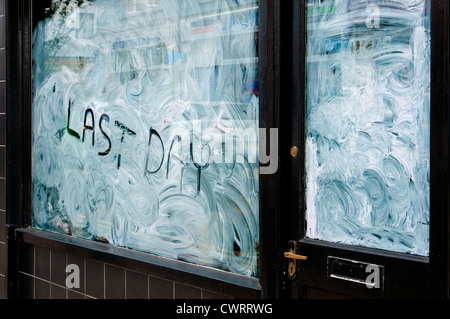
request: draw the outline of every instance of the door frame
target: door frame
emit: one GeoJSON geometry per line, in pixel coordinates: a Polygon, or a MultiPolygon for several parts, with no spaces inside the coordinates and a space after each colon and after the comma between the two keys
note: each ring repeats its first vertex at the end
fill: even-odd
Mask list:
{"type": "Polygon", "coordinates": [[[449,298],[449,171],[448,167],[449,125],[449,2],[440,0],[433,0],[431,4],[431,120],[431,135],[430,242],[430,257],[419,257],[376,249],[324,242],[305,238],[305,157],[304,153],[305,145],[305,65],[306,43],[306,0],[283,2],[285,6],[282,10],[286,19],[288,14],[292,19],[284,27],[285,38],[290,40],[283,46],[291,52],[291,60],[284,59],[285,66],[281,68],[291,83],[291,87],[282,86],[282,95],[289,99],[292,114],[284,115],[284,122],[289,125],[291,145],[285,146],[282,152],[286,166],[284,186],[289,187],[291,191],[282,210],[289,210],[282,222],[285,230],[282,239],[285,251],[289,250],[288,240],[297,241],[298,254],[309,256],[316,255],[306,261],[297,261],[297,279],[285,281],[285,289],[280,294],[286,298],[308,298],[309,291],[314,292],[314,296],[321,297],[404,298],[412,297],[449,298]],[[327,258],[332,256],[384,266],[384,289],[369,289],[363,285],[359,285],[330,277],[327,269],[332,266],[327,258]],[[287,148],[295,145],[301,150],[296,158],[291,157],[287,148]]]}

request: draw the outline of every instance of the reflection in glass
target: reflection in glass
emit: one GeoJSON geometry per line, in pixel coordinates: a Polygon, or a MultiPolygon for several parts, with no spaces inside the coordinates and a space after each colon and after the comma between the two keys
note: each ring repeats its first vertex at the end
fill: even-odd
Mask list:
{"type": "Polygon", "coordinates": [[[33,207],[34,227],[104,242],[252,276],[258,276],[257,261],[259,237],[258,214],[258,75],[258,0],[137,0],[117,1],[111,0],[69,1],[54,0],[45,20],[39,22],[33,34],[33,137],[33,207]]]}
{"type": "Polygon", "coordinates": [[[430,31],[429,0],[405,0],[401,1],[309,0],[307,8],[307,126],[306,155],[307,234],[309,238],[427,256],[429,251],[430,126],[430,31]]]}

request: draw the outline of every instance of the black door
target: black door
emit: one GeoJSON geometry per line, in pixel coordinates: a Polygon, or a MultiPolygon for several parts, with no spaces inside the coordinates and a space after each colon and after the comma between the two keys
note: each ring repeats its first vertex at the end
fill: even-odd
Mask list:
{"type": "Polygon", "coordinates": [[[290,214],[284,214],[286,296],[290,298],[413,298],[448,296],[448,91],[448,2],[423,0],[415,1],[368,0],[364,1],[302,0],[284,3],[283,13],[293,18],[281,26],[285,32],[284,53],[291,52],[292,60],[283,67],[284,75],[290,74],[291,86],[284,89],[284,102],[292,104],[292,114],[285,114],[286,123],[290,123],[292,143],[281,148],[290,164],[284,180],[293,192],[285,197],[290,214]]]}

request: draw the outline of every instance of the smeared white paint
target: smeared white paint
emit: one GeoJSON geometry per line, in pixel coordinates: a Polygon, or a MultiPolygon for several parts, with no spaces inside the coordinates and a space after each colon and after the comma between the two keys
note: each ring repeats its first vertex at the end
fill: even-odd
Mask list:
{"type": "Polygon", "coordinates": [[[376,2],[337,0],[309,0],[308,4],[307,81],[306,199],[307,203],[307,236],[315,239],[376,248],[421,255],[429,255],[429,158],[430,144],[429,137],[430,119],[430,34],[428,1],[388,1],[376,2]],[[378,23],[367,25],[368,14],[373,14],[375,10],[368,10],[367,5],[376,5],[378,23]]]}
{"type": "Polygon", "coordinates": [[[128,1],[98,0],[86,2],[78,8],[73,1],[67,17],[62,16],[62,7],[52,16],[39,23],[34,31],[33,46],[33,213],[35,227],[64,233],[201,264],[251,276],[258,276],[257,261],[259,237],[258,176],[253,174],[258,168],[258,158],[247,158],[241,145],[249,145],[248,154],[257,154],[258,143],[245,144],[245,134],[235,134],[236,147],[230,163],[212,160],[210,152],[220,152],[223,144],[217,139],[229,132],[258,132],[257,43],[257,0],[210,1],[160,0],[158,4],[141,8],[125,7],[128,1]],[[177,141],[177,131],[188,132],[189,141],[177,141]],[[94,131],[87,129],[83,140],[83,123],[87,113],[86,126],[94,126],[94,131]],[[206,132],[213,133],[215,141],[208,141],[206,132]]]}

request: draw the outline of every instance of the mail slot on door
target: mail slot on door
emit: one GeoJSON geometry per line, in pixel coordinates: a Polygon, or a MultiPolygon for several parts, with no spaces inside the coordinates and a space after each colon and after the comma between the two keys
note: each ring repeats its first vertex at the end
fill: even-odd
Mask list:
{"type": "Polygon", "coordinates": [[[327,261],[328,277],[366,285],[370,289],[374,288],[383,289],[384,275],[384,266],[367,263],[353,260],[330,256],[328,256],[327,261]]]}

